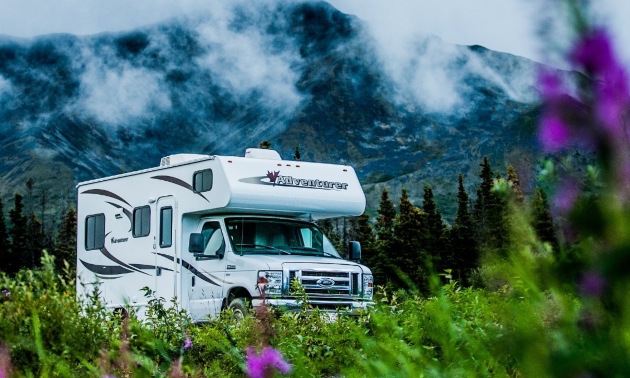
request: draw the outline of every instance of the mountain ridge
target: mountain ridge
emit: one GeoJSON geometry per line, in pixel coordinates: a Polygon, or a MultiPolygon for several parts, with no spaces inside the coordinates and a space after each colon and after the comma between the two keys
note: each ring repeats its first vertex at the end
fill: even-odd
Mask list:
{"type": "MultiPolygon", "coordinates": [[[[130,31],[82,36],[58,34],[28,39],[0,38],[0,181],[4,203],[37,170],[36,184],[46,182],[45,165],[51,165],[65,179],[61,185],[158,165],[160,157],[180,152],[236,155],[266,139],[288,160],[298,144],[304,160],[345,163],[355,166],[373,209],[384,182],[396,193],[405,185],[418,205],[424,182],[433,185],[440,206],[455,192],[457,173],[463,172],[469,187],[476,183],[476,166],[486,154],[501,171],[518,150],[518,160],[530,161],[516,172],[527,177],[539,157],[533,133],[538,107],[533,73],[541,66],[527,59],[474,46],[449,45],[434,37],[416,38],[405,47],[387,55],[358,18],[344,14],[324,2],[281,3],[266,2],[253,8],[236,5],[194,19],[179,18],[130,31]]],[[[59,190],[55,197],[68,196],[66,189],[59,190]]],[[[526,191],[534,184],[525,180],[526,191]]]]}

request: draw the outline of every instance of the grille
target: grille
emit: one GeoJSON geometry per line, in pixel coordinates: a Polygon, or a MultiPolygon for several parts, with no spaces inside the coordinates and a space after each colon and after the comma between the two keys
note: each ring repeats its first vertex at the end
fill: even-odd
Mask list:
{"type": "Polygon", "coordinates": [[[323,297],[344,297],[355,296],[359,294],[359,273],[331,271],[316,271],[312,270],[292,271],[289,272],[289,278],[290,282],[298,278],[305,291],[309,296],[314,298],[323,297]],[[321,285],[321,280],[327,279],[335,282],[331,285],[321,285]]]}

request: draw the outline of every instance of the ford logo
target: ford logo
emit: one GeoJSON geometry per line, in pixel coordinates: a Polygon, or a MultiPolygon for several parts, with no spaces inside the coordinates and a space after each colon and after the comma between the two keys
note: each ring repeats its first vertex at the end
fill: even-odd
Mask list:
{"type": "Polygon", "coordinates": [[[320,279],[315,283],[319,286],[326,287],[333,286],[335,283],[335,281],[331,279],[327,278],[324,278],[320,279]]]}

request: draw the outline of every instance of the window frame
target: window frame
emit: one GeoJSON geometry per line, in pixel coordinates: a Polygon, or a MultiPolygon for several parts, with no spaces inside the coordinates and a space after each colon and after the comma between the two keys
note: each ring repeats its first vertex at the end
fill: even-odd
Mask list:
{"type": "Polygon", "coordinates": [[[106,219],[104,213],[99,213],[95,214],[90,214],[85,217],[85,234],[84,236],[85,240],[84,246],[86,251],[97,250],[104,248],[105,242],[105,234],[106,224],[105,226],[106,219]],[[102,220],[102,233],[101,237],[102,243],[98,244],[96,243],[97,239],[96,235],[97,231],[101,231],[101,230],[97,230],[97,226],[98,222],[95,220],[92,232],[94,237],[90,238],[89,236],[91,228],[89,224],[90,219],[98,217],[103,219],[102,220]],[[89,242],[92,241],[92,247],[90,247],[89,242]]]}
{"type": "Polygon", "coordinates": [[[132,221],[133,223],[132,232],[132,236],[135,238],[145,237],[150,235],[151,231],[151,206],[145,205],[146,206],[137,207],[133,209],[132,221]],[[143,210],[148,210],[148,229],[146,234],[142,233],[143,224],[144,218],[143,214],[143,210]],[[137,215],[136,217],[137,212],[140,212],[140,227],[141,233],[136,235],[136,223],[137,215]]]}
{"type": "Polygon", "coordinates": [[[159,248],[168,248],[172,246],[173,242],[173,206],[165,206],[160,208],[160,213],[159,236],[159,248]],[[168,244],[164,242],[164,213],[166,210],[170,210],[170,230],[168,244]]]}
{"type": "Polygon", "coordinates": [[[192,184],[193,192],[195,193],[199,193],[211,191],[213,187],[213,183],[214,179],[213,171],[210,167],[210,169],[206,169],[193,172],[192,184]],[[203,174],[209,172],[210,174],[210,184],[208,189],[204,190],[204,185],[203,174]],[[203,175],[202,176],[201,185],[201,190],[196,190],[198,189],[196,185],[196,179],[199,174],[203,175]]]}

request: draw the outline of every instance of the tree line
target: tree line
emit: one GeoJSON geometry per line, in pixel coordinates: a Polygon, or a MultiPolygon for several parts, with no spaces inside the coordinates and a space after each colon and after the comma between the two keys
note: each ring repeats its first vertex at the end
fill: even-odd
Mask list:
{"type": "MultiPolygon", "coordinates": [[[[2,264],[0,264],[0,271],[9,274],[15,274],[21,269],[32,269],[40,266],[42,254],[44,250],[55,257],[55,264],[59,271],[64,270],[66,261],[71,274],[75,271],[76,261],[76,248],[77,214],[75,209],[71,206],[61,213],[58,227],[54,227],[54,221],[47,229],[44,223],[36,214],[32,198],[34,183],[30,178],[26,183],[28,206],[25,205],[24,196],[20,193],[14,193],[13,208],[8,211],[8,223],[5,219],[4,205],[0,197],[0,256],[2,256],[2,264]]],[[[46,191],[40,196],[42,209],[41,214],[43,219],[46,208],[46,191]]]]}
{"type": "Polygon", "coordinates": [[[531,198],[526,199],[520,187],[520,182],[513,166],[507,166],[507,178],[503,179],[500,173],[493,171],[489,159],[485,156],[480,165],[479,182],[474,200],[466,191],[462,173],[458,177],[457,208],[454,220],[450,225],[445,222],[436,203],[430,186],[424,186],[422,207],[418,207],[410,201],[407,191],[403,187],[397,210],[386,187],[382,191],[379,206],[374,220],[367,212],[356,219],[328,220],[320,223],[332,242],[343,252],[348,240],[361,241],[363,263],[373,271],[376,284],[386,284],[396,288],[413,288],[427,293],[430,288],[429,279],[433,273],[449,275],[463,285],[471,286],[477,283],[482,254],[490,254],[501,257],[507,256],[510,246],[512,220],[510,216],[511,206],[517,206],[529,212],[531,225],[540,240],[548,243],[554,252],[558,253],[558,243],[546,193],[540,188],[536,188],[531,198]],[[494,189],[496,183],[503,183],[506,190],[502,192],[494,189]]]}
{"type": "MultiPolygon", "coordinates": [[[[479,182],[474,201],[466,191],[462,173],[458,176],[457,208],[454,220],[450,225],[445,222],[433,197],[432,187],[424,186],[423,202],[420,208],[410,201],[406,188],[402,190],[397,209],[386,187],[382,190],[378,211],[373,220],[367,212],[359,217],[331,219],[317,222],[343,256],[348,240],[359,240],[362,245],[363,263],[372,269],[377,284],[388,284],[396,288],[415,288],[426,292],[429,288],[428,278],[433,273],[448,273],[463,285],[473,285],[476,278],[475,274],[480,265],[482,252],[505,256],[510,246],[510,205],[528,208],[533,228],[541,240],[550,244],[555,252],[558,248],[553,222],[546,194],[538,187],[528,201],[522,193],[516,172],[512,166],[507,167],[507,177],[504,181],[500,174],[493,171],[487,157],[480,163],[479,182]],[[493,189],[496,182],[504,182],[507,188],[504,194],[493,189]]],[[[65,260],[74,272],[76,261],[77,212],[72,206],[61,213],[58,230],[54,234],[52,226],[45,230],[32,205],[26,210],[23,195],[15,193],[13,207],[8,213],[8,225],[5,221],[3,204],[0,198],[0,254],[3,258],[0,271],[12,274],[23,268],[35,268],[39,266],[43,249],[54,256],[58,268],[63,269],[65,260]]],[[[30,179],[26,186],[29,199],[33,184],[30,179]]]]}

